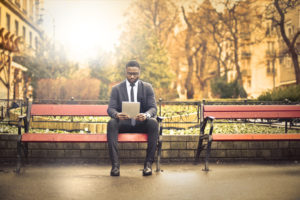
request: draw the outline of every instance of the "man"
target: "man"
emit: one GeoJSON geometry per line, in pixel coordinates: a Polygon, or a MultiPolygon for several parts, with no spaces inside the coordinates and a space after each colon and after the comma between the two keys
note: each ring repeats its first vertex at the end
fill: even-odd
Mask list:
{"type": "Polygon", "coordinates": [[[148,134],[148,144],[146,157],[144,165],[143,174],[145,176],[152,175],[152,164],[154,160],[158,135],[158,123],[155,117],[156,117],[157,110],[154,93],[151,84],[139,80],[140,72],[140,64],[136,61],[129,61],[126,65],[126,80],[117,85],[112,88],[108,109],[108,113],[111,118],[107,126],[107,135],[110,158],[112,163],[111,176],[120,176],[120,165],[118,155],[118,133],[133,133],[142,132],[148,134]],[[134,119],[130,119],[126,113],[122,113],[122,102],[124,101],[140,102],[140,112],[134,119]]]}

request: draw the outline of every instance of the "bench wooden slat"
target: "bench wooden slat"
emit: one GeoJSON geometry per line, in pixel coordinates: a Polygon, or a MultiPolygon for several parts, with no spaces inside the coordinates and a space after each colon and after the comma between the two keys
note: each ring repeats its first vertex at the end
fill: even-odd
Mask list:
{"type": "Polygon", "coordinates": [[[300,112],[300,105],[204,105],[204,109],[205,113],[207,111],[250,111],[248,110],[255,111],[296,111],[300,112]]]}
{"type": "Polygon", "coordinates": [[[217,119],[259,119],[266,118],[270,119],[287,118],[299,118],[300,112],[291,112],[293,111],[285,112],[261,112],[251,111],[245,112],[232,111],[228,112],[205,112],[203,117],[212,116],[217,119]]]}
{"type": "MultiPolygon", "coordinates": [[[[107,135],[105,134],[55,134],[37,133],[35,134],[29,133],[22,135],[22,142],[107,142],[107,135]]],[[[147,142],[148,136],[147,134],[131,133],[121,133],[123,134],[119,134],[118,139],[119,142],[147,142]]]]}
{"type": "Polygon", "coordinates": [[[31,110],[31,115],[40,116],[108,116],[107,111],[108,105],[66,105],[46,104],[33,104],[31,110]]]}
{"type": "Polygon", "coordinates": [[[227,106],[228,105],[216,106],[207,105],[205,106],[204,107],[204,117],[211,116],[212,116],[217,119],[245,119],[250,118],[254,119],[263,118],[273,119],[280,118],[300,118],[300,106],[298,105],[239,105],[231,106],[233,105],[227,106]]]}
{"type": "Polygon", "coordinates": [[[268,140],[300,140],[300,134],[214,134],[216,135],[212,135],[212,140],[215,141],[250,141],[261,140],[259,141],[268,140]]]}

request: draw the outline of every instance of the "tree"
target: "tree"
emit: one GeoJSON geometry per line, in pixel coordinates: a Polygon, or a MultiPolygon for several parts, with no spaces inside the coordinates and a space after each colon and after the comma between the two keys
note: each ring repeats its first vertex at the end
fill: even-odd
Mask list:
{"type": "Polygon", "coordinates": [[[113,75],[115,74],[113,70],[112,57],[111,53],[101,52],[103,51],[99,52],[99,56],[95,59],[89,61],[90,75],[93,78],[95,78],[101,81],[100,86],[99,97],[97,97],[101,100],[108,100],[109,96],[109,85],[112,81],[114,79],[113,75]]]}
{"type": "MultiPolygon", "coordinates": [[[[181,7],[185,23],[186,23],[187,27],[186,31],[185,44],[185,51],[186,57],[188,64],[188,71],[187,76],[185,80],[185,87],[187,91],[187,99],[193,99],[194,97],[194,87],[192,83],[193,74],[194,70],[194,62],[193,58],[196,53],[194,50],[193,52],[192,43],[192,42],[194,31],[193,27],[186,14],[184,7],[183,6],[181,7]]],[[[197,52],[199,50],[199,48],[197,48],[197,52]]]]}
{"type": "Polygon", "coordinates": [[[278,26],[280,31],[281,36],[283,40],[287,47],[287,51],[292,60],[294,68],[296,79],[296,83],[300,85],[300,72],[298,56],[297,48],[296,43],[298,38],[300,34],[300,30],[294,33],[294,35],[290,37],[287,34],[286,27],[286,16],[288,12],[299,7],[300,3],[299,1],[295,0],[273,0],[272,4],[269,5],[267,9],[268,15],[267,19],[272,20],[275,26],[278,26]]]}
{"type": "Polygon", "coordinates": [[[176,22],[176,14],[173,13],[174,5],[171,0],[164,1],[162,0],[138,0],[133,3],[132,6],[131,12],[127,15],[128,19],[127,27],[120,38],[120,44],[117,49],[116,54],[118,56],[117,69],[119,73],[116,77],[115,81],[121,81],[124,76],[124,67],[128,60],[135,59],[140,62],[142,69],[141,79],[152,83],[155,89],[157,97],[174,98],[174,91],[170,90],[170,85],[173,78],[173,74],[170,69],[170,63],[167,49],[168,39],[173,29],[176,22]]]}
{"type": "Polygon", "coordinates": [[[223,3],[224,9],[224,13],[218,13],[219,19],[222,23],[223,24],[227,34],[226,36],[226,40],[228,40],[230,44],[233,44],[233,59],[235,64],[235,68],[237,73],[237,81],[238,79],[241,84],[242,82],[242,77],[240,68],[239,57],[239,30],[238,21],[241,17],[241,15],[245,15],[245,13],[238,13],[237,9],[239,2],[231,3],[233,2],[229,0],[225,0],[223,3]]]}
{"type": "Polygon", "coordinates": [[[193,77],[196,77],[199,84],[202,96],[207,97],[208,95],[208,86],[207,81],[215,76],[214,67],[214,62],[210,56],[216,54],[216,46],[212,41],[212,32],[208,19],[212,17],[214,12],[217,12],[213,8],[209,0],[205,0],[204,2],[200,4],[193,7],[194,9],[190,9],[187,14],[183,6],[181,7],[184,20],[186,25],[185,44],[185,53],[188,65],[188,70],[185,83],[185,87],[187,91],[187,98],[190,99],[194,98],[194,88],[197,88],[193,80],[193,77]]]}
{"type": "Polygon", "coordinates": [[[216,47],[216,51],[210,51],[208,52],[210,57],[211,57],[217,62],[217,66],[216,77],[219,78],[221,77],[221,68],[224,68],[223,73],[224,71],[223,77],[224,75],[225,80],[227,80],[227,62],[230,58],[228,53],[226,52],[223,44],[226,42],[226,32],[224,28],[224,24],[222,24],[222,22],[219,18],[218,14],[216,10],[211,4],[209,0],[204,0],[206,1],[202,4],[206,4],[206,6],[201,9],[203,21],[205,21],[207,25],[203,27],[208,34],[212,36],[212,40],[216,47]]]}
{"type": "Polygon", "coordinates": [[[222,24],[222,28],[224,28],[225,34],[221,34],[225,37],[225,41],[230,47],[231,55],[229,54],[231,60],[233,61],[235,69],[237,75],[236,78],[238,81],[238,83],[242,85],[242,77],[240,61],[241,56],[243,52],[241,51],[246,47],[256,43],[260,41],[260,38],[256,38],[252,43],[249,42],[251,34],[255,30],[261,26],[261,13],[259,13],[259,5],[255,0],[241,1],[225,0],[221,0],[218,4],[223,6],[224,8],[223,12],[218,12],[218,19],[222,24]]]}
{"type": "Polygon", "coordinates": [[[28,68],[28,70],[26,73],[27,79],[31,79],[33,88],[34,88],[33,92],[33,96],[36,97],[36,91],[38,80],[43,79],[53,79],[61,77],[67,77],[71,74],[78,69],[78,65],[67,60],[65,50],[61,47],[57,49],[50,48],[54,46],[50,42],[45,40],[39,46],[34,55],[21,54],[21,55],[14,56],[13,60],[18,63],[28,68]]]}
{"type": "Polygon", "coordinates": [[[165,47],[169,45],[170,39],[173,34],[174,27],[175,27],[179,20],[179,12],[174,0],[138,0],[133,4],[136,9],[136,13],[138,17],[134,16],[136,23],[146,29],[151,29],[154,33],[158,40],[160,46],[165,47]]]}

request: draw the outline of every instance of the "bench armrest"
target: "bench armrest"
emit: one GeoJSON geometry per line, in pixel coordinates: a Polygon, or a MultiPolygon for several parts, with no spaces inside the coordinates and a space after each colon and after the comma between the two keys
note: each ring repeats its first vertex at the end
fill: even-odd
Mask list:
{"type": "Polygon", "coordinates": [[[209,135],[212,135],[213,127],[213,122],[215,118],[211,116],[207,116],[207,118],[206,116],[202,124],[201,125],[200,130],[200,134],[203,135],[208,121],[210,121],[210,126],[211,124],[210,131],[209,135]]]}
{"type": "Polygon", "coordinates": [[[156,118],[159,124],[159,141],[163,140],[162,139],[162,131],[163,129],[162,122],[164,118],[160,116],[157,116],[156,118]]]}
{"type": "Polygon", "coordinates": [[[156,118],[159,123],[161,123],[162,122],[164,118],[160,116],[157,116],[156,118]]]}
{"type": "Polygon", "coordinates": [[[29,127],[27,119],[27,116],[23,115],[19,116],[18,117],[18,135],[21,135],[22,121],[24,122],[24,131],[27,132],[28,132],[28,127],[29,127]]]}
{"type": "Polygon", "coordinates": [[[18,135],[21,135],[22,121],[25,117],[26,119],[26,116],[18,116],[18,135]]]}

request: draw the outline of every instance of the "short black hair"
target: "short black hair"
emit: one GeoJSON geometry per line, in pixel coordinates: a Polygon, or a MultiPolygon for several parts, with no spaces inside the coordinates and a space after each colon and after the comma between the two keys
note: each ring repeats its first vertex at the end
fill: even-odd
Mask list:
{"type": "Polygon", "coordinates": [[[132,60],[130,61],[126,64],[126,68],[131,67],[138,67],[140,70],[140,65],[139,64],[136,60],[132,60]]]}

